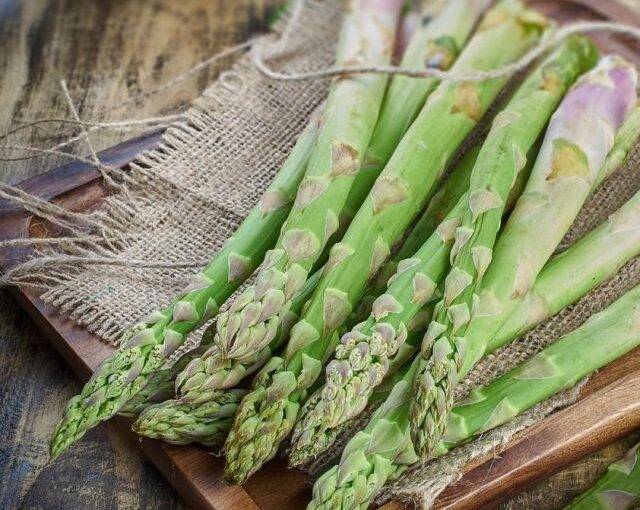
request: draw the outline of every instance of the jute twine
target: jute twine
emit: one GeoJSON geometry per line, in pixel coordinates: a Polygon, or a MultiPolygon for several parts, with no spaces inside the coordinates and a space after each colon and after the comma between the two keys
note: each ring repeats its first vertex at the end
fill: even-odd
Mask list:
{"type": "MultiPolygon", "coordinates": [[[[187,111],[176,115],[112,123],[87,123],[80,118],[64,81],[60,85],[73,117],[61,121],[79,127],[81,133],[53,148],[13,146],[6,137],[1,147],[13,157],[56,154],[72,143],[82,143],[90,149],[87,157],[70,156],[95,166],[113,192],[96,211],[86,214],[71,212],[6,185],[0,185],[0,197],[17,203],[56,227],[60,237],[5,240],[0,247],[29,246],[34,255],[2,275],[0,283],[42,287],[42,299],[102,338],[115,343],[124,330],[142,316],[167,304],[195,270],[201,268],[238,226],[277,171],[314,108],[326,97],[330,77],[347,73],[370,72],[416,76],[434,76],[443,80],[477,81],[523,69],[544,52],[572,33],[605,30],[640,38],[638,28],[608,23],[580,23],[551,32],[541,43],[517,63],[491,72],[451,73],[429,70],[418,73],[393,67],[331,68],[343,4],[338,0],[298,0],[284,16],[273,34],[260,36],[229,49],[146,95],[160,93],[202,69],[232,55],[242,55],[187,111]],[[103,129],[130,129],[141,126],[168,126],[158,149],[145,152],[124,170],[102,163],[91,145],[90,133],[103,129]]],[[[433,462],[411,469],[384,489],[378,503],[398,496],[428,507],[446,485],[459,478],[464,463],[495,450],[519,430],[575,400],[579,387],[546,401],[508,425],[501,427],[433,462]]],[[[524,337],[482,360],[460,387],[458,398],[471,388],[486,384],[543,348],[640,281],[640,261],[634,260],[608,283],[524,337]]],[[[565,240],[564,247],[598,223],[640,187],[640,177],[633,171],[640,159],[637,149],[625,169],[609,179],[588,203],[565,240]]],[[[59,119],[28,122],[19,128],[59,119]]]]}

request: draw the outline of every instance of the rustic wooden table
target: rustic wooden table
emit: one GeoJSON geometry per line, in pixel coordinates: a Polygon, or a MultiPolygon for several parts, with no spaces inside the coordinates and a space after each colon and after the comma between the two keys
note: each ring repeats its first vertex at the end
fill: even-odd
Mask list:
{"type": "MultiPolygon", "coordinates": [[[[216,69],[205,70],[165,93],[152,95],[125,108],[118,107],[123,101],[155,88],[232,43],[243,40],[251,33],[264,28],[271,9],[279,0],[86,0],[0,0],[0,134],[36,119],[72,118],[60,87],[61,78],[68,83],[70,94],[83,120],[98,121],[145,117],[165,114],[195,97],[215,77],[216,69]]],[[[150,463],[106,427],[97,427],[75,446],[75,454],[62,457],[56,464],[47,465],[47,440],[65,402],[81,388],[76,376],[17,306],[0,289],[0,503],[0,508],[85,509],[183,508],[179,498],[150,463]]],[[[510,508],[557,508],[567,501],[567,490],[583,489],[637,437],[618,442],[579,465],[548,480],[506,505],[510,508]]],[[[48,123],[13,134],[11,138],[0,142],[24,145],[50,146],[74,133],[74,126],[48,123]]],[[[27,160],[0,161],[0,180],[13,183],[55,167],[66,160],[50,156],[27,160]]],[[[130,136],[134,133],[99,132],[90,139],[98,151],[130,136]]],[[[0,159],[10,154],[0,151],[0,159]]]]}
{"type": "MultiPolygon", "coordinates": [[[[101,121],[162,115],[195,97],[215,76],[216,69],[207,69],[164,94],[157,94],[119,109],[121,101],[155,88],[227,46],[246,39],[250,33],[264,29],[273,1],[255,0],[142,0],[0,0],[0,134],[31,120],[46,118],[72,118],[61,91],[59,80],[65,79],[82,120],[101,121]]],[[[99,427],[87,435],[72,455],[48,466],[47,441],[66,401],[80,390],[80,383],[70,368],[5,293],[0,291],[0,488],[0,508],[85,509],[182,508],[180,499],[155,468],[109,431],[109,427],[99,427]]],[[[15,134],[5,143],[51,147],[76,129],[72,125],[44,124],[15,134]]],[[[14,183],[57,166],[66,160],[49,156],[23,161],[0,162],[0,181],[14,183]]],[[[135,133],[99,132],[90,138],[97,149],[107,147],[135,133]]],[[[16,155],[2,152],[0,158],[16,155]]],[[[86,146],[78,151],[87,154],[86,146]]]]}

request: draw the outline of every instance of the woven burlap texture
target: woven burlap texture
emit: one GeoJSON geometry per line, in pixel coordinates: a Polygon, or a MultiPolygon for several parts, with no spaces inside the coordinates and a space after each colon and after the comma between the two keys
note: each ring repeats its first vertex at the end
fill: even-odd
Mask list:
{"type": "MultiPolygon", "coordinates": [[[[273,81],[262,76],[251,63],[251,55],[243,55],[199,98],[186,114],[184,122],[176,123],[166,131],[160,148],[141,154],[125,173],[109,172],[119,190],[110,196],[75,235],[87,238],[53,248],[40,249],[38,256],[112,257],[124,260],[194,262],[207,260],[237,228],[281,165],[312,111],[326,96],[329,80],[273,81]]],[[[71,263],[59,264],[33,276],[48,283],[42,298],[83,326],[108,341],[116,341],[126,328],[144,315],[169,303],[195,270],[186,267],[150,268],[143,264],[110,266],[71,263]]],[[[427,509],[445,487],[460,477],[461,469],[467,461],[495,450],[516,432],[575,400],[579,387],[549,399],[510,424],[493,431],[435,461],[413,468],[385,488],[377,502],[396,497],[408,499],[427,509]]],[[[519,340],[482,360],[459,388],[458,398],[474,387],[484,385],[537,352],[640,281],[640,260],[635,260],[626,265],[617,276],[571,307],[519,340]]],[[[330,66],[340,24],[341,4],[338,0],[307,1],[295,24],[289,27],[286,46],[270,64],[284,72],[301,72],[330,66]]],[[[591,198],[562,245],[566,246],[606,218],[640,187],[640,175],[634,171],[640,161],[640,152],[636,150],[627,166],[610,179],[591,198]]],[[[275,36],[265,36],[257,41],[257,50],[271,49],[275,36]]]]}

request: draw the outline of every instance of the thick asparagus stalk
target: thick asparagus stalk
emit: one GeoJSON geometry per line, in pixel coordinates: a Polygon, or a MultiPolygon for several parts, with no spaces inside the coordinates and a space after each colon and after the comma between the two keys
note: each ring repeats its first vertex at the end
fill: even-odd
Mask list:
{"type": "MultiPolygon", "coordinates": [[[[387,367],[400,348],[413,349],[406,341],[409,322],[431,296],[449,268],[449,251],[465,215],[468,229],[472,226],[469,196],[490,190],[491,203],[488,208],[479,203],[476,233],[469,239],[469,245],[483,241],[482,253],[486,252],[498,230],[510,190],[527,161],[527,156],[563,95],[580,74],[594,65],[597,59],[597,50],[589,40],[582,38],[569,39],[528,77],[498,116],[481,150],[471,177],[472,190],[453,209],[456,220],[449,219],[439,231],[452,234],[435,240],[441,247],[436,252],[429,241],[411,258],[404,261],[385,292],[374,302],[372,315],[343,338],[336,351],[335,359],[327,366],[325,382],[320,397],[305,407],[304,418],[297,423],[291,458],[295,465],[325,448],[325,431],[359,414],[367,404],[370,394],[386,375],[387,367]],[[535,114],[529,114],[535,104],[535,114]],[[496,160],[496,154],[503,155],[496,160]]],[[[471,286],[471,273],[477,278],[481,276],[473,270],[477,247],[470,251],[466,266],[457,259],[451,274],[467,274],[471,286]]],[[[449,276],[445,285],[445,295],[454,283],[449,276]]],[[[445,303],[444,310],[448,305],[457,306],[457,298],[451,303],[445,303]]],[[[441,312],[440,321],[445,322],[445,312],[441,312]]]]}
{"type": "Polygon", "coordinates": [[[586,492],[574,500],[565,510],[626,510],[632,508],[633,504],[640,499],[640,462],[638,456],[638,449],[640,445],[636,444],[627,452],[623,458],[609,466],[604,476],[592,487],[586,492]]]}
{"type": "MultiPolygon", "coordinates": [[[[606,57],[569,92],[552,119],[539,155],[524,192],[517,204],[493,253],[493,243],[499,227],[499,216],[495,213],[505,201],[496,181],[479,180],[476,187],[472,173],[469,208],[462,226],[457,231],[452,254],[455,258],[454,266],[447,277],[444,299],[438,308],[423,340],[422,355],[427,361],[416,377],[416,398],[412,406],[412,435],[415,448],[421,456],[428,456],[443,433],[447,415],[453,403],[453,394],[468,345],[467,329],[472,315],[490,320],[504,309],[494,307],[501,294],[510,297],[511,312],[519,300],[528,293],[537,276],[577,214],[594,183],[613,144],[615,135],[635,103],[636,72],[630,64],[617,57],[606,57]],[[479,283],[488,266],[489,270],[485,278],[488,284],[478,293],[479,283]]],[[[542,97],[520,113],[532,121],[544,101],[542,97]]]]}
{"type": "MultiPolygon", "coordinates": [[[[524,411],[560,390],[573,387],[581,378],[624,354],[640,344],[640,285],[623,296],[602,312],[593,316],[584,324],[520,366],[484,388],[474,391],[466,402],[452,410],[448,417],[444,441],[438,444],[432,453],[440,454],[478,434],[505,423],[524,411]]],[[[313,500],[307,509],[364,509],[389,478],[397,475],[408,466],[418,461],[410,436],[409,411],[414,395],[411,382],[424,361],[418,356],[401,381],[396,384],[388,397],[365,428],[353,437],[344,450],[339,464],[328,471],[316,482],[313,491],[313,500]]]]}
{"type": "MultiPolygon", "coordinates": [[[[256,387],[242,402],[226,444],[226,476],[236,482],[241,482],[276,454],[278,445],[291,430],[295,422],[300,403],[321,372],[322,360],[329,356],[337,340],[336,330],[349,315],[360,297],[367,280],[379,267],[389,253],[389,247],[402,233],[423,205],[456,148],[475,125],[506,81],[506,77],[475,83],[443,83],[431,96],[405,135],[366,199],[342,240],[333,247],[324,274],[301,320],[294,326],[283,358],[272,358],[268,369],[261,373],[256,387]]],[[[479,31],[463,52],[453,68],[457,70],[486,69],[512,61],[524,52],[540,36],[545,20],[524,9],[521,2],[506,0],[488,14],[479,31]],[[505,40],[511,41],[506,47],[499,44],[505,40]]]]}
{"type": "MultiPolygon", "coordinates": [[[[321,255],[326,244],[339,227],[339,216],[348,200],[378,116],[384,93],[386,77],[379,75],[359,75],[336,79],[332,84],[326,106],[325,120],[290,214],[281,230],[276,246],[266,254],[255,284],[246,289],[234,302],[228,311],[219,315],[214,340],[223,358],[242,359],[246,362],[263,351],[271,342],[279,327],[279,315],[286,313],[292,298],[304,283],[311,268],[321,255]]],[[[351,0],[347,9],[337,50],[337,65],[370,64],[384,64],[389,61],[393,47],[394,35],[401,7],[401,0],[387,0],[380,2],[369,0],[351,0]]]]}
{"type": "Polygon", "coordinates": [[[172,352],[181,345],[190,332],[217,313],[218,305],[227,299],[252,272],[275,242],[278,230],[287,217],[308,163],[322,123],[322,106],[312,117],[308,125],[299,137],[291,153],[255,208],[251,211],[235,233],[206,267],[192,279],[179,297],[165,310],[155,312],[131,329],[125,336],[118,351],[102,363],[80,394],[69,401],[62,421],[58,424],[51,443],[51,454],[54,459],[89,429],[112,416],[128,401],[146,386],[149,374],[161,367],[172,352]]]}
{"type": "Polygon", "coordinates": [[[245,390],[238,389],[224,390],[214,399],[206,403],[198,404],[183,403],[178,400],[169,400],[165,402],[147,407],[133,424],[131,429],[138,434],[173,444],[182,445],[197,442],[211,447],[222,445],[229,429],[241,398],[246,394],[245,390]]]}

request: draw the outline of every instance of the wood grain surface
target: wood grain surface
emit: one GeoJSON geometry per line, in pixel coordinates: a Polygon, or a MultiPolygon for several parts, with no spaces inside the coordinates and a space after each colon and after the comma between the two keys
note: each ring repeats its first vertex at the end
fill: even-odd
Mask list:
{"type": "MultiPolygon", "coordinates": [[[[0,134],[36,119],[72,118],[58,83],[64,78],[83,121],[106,121],[162,115],[188,103],[216,76],[217,68],[207,69],[170,91],[131,102],[131,98],[159,86],[227,46],[246,39],[249,34],[264,29],[270,7],[278,2],[261,0],[0,0],[0,134]]],[[[1,509],[88,509],[181,508],[184,504],[152,464],[111,430],[114,424],[92,430],[71,456],[47,466],[47,441],[66,401],[80,390],[80,382],[64,360],[5,291],[0,291],[0,504],[1,509]]],[[[17,133],[1,143],[49,147],[77,132],[73,126],[49,123],[17,133]]],[[[66,163],[67,159],[47,156],[24,161],[0,162],[0,181],[14,183],[66,163]]],[[[98,150],[109,146],[136,133],[100,131],[90,138],[98,150]]],[[[22,155],[1,151],[2,158],[22,155]]],[[[86,155],[86,145],[76,151],[86,155]]]]}
{"type": "MultiPolygon", "coordinates": [[[[96,121],[161,115],[186,104],[215,77],[216,69],[206,70],[170,92],[131,101],[223,48],[264,27],[270,8],[278,1],[239,0],[67,1],[25,0],[0,2],[0,133],[38,118],[70,118],[70,111],[60,91],[60,79],[65,79],[82,119],[96,121]]],[[[48,436],[67,399],[79,391],[79,383],[69,368],[23,311],[0,291],[0,430],[3,434],[0,450],[0,508],[181,508],[183,503],[149,462],[141,458],[117,430],[129,427],[126,421],[118,420],[90,432],[74,449],[74,454],[65,456],[53,465],[46,465],[48,436]]],[[[65,160],[50,156],[22,161],[0,161],[0,180],[13,183],[55,167],[65,160]]],[[[13,134],[7,143],[49,146],[75,132],[72,126],[49,123],[13,134]]],[[[272,465],[254,480],[255,490],[270,492],[274,508],[283,508],[278,496],[290,492],[293,474],[285,478],[277,465],[272,465]]],[[[447,493],[441,500],[442,508],[466,508],[460,492],[479,503],[468,481],[491,478],[483,465],[472,468],[461,486],[450,489],[458,506],[447,506],[447,493]]],[[[223,508],[257,508],[254,502],[235,487],[220,488],[229,494],[223,508]]],[[[131,137],[132,133],[101,132],[90,137],[97,150],[131,137]]],[[[218,477],[210,462],[193,468],[209,481],[218,477]]],[[[579,424],[568,435],[561,421],[556,432],[567,440],[580,441],[579,424]]],[[[511,508],[552,508],[543,497],[535,506],[531,501],[511,508]]],[[[195,480],[177,480],[182,473],[163,472],[175,484],[190,484],[195,480]]],[[[508,474],[527,477],[527,466],[511,466],[508,474]]],[[[634,380],[620,386],[620,399],[640,380],[634,380]]],[[[162,450],[143,441],[142,448],[149,455],[162,450]]],[[[599,387],[590,386],[584,397],[597,399],[599,387]]],[[[499,473],[492,469],[491,476],[499,479],[499,473]]],[[[600,0],[586,0],[598,7],[600,0]]],[[[79,146],[79,153],[86,153],[86,146],[79,146]]],[[[0,157],[17,155],[1,152],[0,157]]],[[[207,457],[195,456],[199,463],[207,457]]],[[[597,380],[606,382],[606,374],[597,380]]]]}

